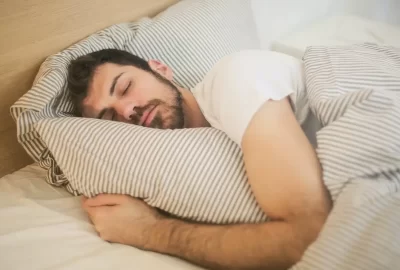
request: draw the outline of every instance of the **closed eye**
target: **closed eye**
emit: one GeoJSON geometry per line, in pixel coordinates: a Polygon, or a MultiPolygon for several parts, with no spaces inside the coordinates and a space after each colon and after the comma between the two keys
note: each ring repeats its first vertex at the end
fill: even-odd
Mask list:
{"type": "Polygon", "coordinates": [[[128,85],[122,94],[123,97],[127,92],[128,90],[131,85],[131,81],[132,82],[131,80],[128,85]]]}

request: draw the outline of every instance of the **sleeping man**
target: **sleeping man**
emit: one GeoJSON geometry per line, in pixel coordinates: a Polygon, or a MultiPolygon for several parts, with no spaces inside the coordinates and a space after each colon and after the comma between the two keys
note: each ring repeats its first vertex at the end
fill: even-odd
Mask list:
{"type": "Polygon", "coordinates": [[[173,81],[173,71],[166,65],[155,60],[146,61],[125,51],[109,49],[96,52],[78,58],[70,64],[68,80],[69,87],[80,114],[85,117],[125,122],[150,128],[166,129],[212,127],[222,130],[241,147],[248,179],[257,202],[271,220],[260,224],[214,225],[191,223],[165,216],[142,201],[129,196],[102,194],[90,199],[83,198],[83,205],[101,238],[105,240],[133,246],[142,249],[176,256],[208,268],[217,269],[286,269],[300,260],[306,249],[317,237],[331,209],[331,202],[322,180],[321,167],[313,147],[302,128],[307,120],[299,115],[302,110],[297,96],[305,91],[303,62],[286,55],[267,51],[244,51],[232,54],[220,60],[198,85],[191,91],[178,86],[173,81]]]}

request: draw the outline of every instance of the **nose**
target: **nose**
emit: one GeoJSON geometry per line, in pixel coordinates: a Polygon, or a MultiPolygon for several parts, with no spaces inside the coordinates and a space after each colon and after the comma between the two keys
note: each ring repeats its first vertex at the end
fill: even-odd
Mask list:
{"type": "Polygon", "coordinates": [[[133,104],[126,102],[120,101],[113,105],[116,112],[119,117],[117,118],[123,118],[123,120],[128,121],[132,119],[133,118],[134,108],[135,107],[133,104]]]}

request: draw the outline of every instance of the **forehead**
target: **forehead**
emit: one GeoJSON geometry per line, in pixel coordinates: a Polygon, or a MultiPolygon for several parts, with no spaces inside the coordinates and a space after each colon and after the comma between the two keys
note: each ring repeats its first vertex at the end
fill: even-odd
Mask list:
{"type": "Polygon", "coordinates": [[[107,92],[109,95],[109,90],[113,82],[116,77],[123,73],[122,78],[130,77],[141,78],[146,78],[151,74],[141,69],[131,65],[121,65],[110,63],[106,63],[97,67],[90,82],[88,92],[88,96],[95,94],[99,92],[107,92]]]}
{"type": "Polygon", "coordinates": [[[113,81],[115,77],[122,73],[127,72],[128,66],[122,66],[110,63],[106,63],[99,66],[95,70],[88,89],[88,93],[87,97],[83,101],[83,115],[89,117],[93,117],[98,114],[98,110],[102,110],[102,101],[108,97],[110,93],[110,88],[113,81]]]}
{"type": "Polygon", "coordinates": [[[129,67],[127,66],[122,66],[110,63],[106,63],[97,67],[95,71],[94,72],[90,85],[89,84],[88,94],[91,94],[91,92],[96,91],[102,88],[107,86],[107,84],[111,84],[114,78],[123,72],[126,72],[129,67]]]}

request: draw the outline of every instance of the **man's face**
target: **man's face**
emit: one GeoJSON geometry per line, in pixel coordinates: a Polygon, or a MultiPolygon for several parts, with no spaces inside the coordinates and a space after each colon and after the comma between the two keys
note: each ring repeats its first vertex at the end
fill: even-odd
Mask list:
{"type": "Polygon", "coordinates": [[[122,66],[110,63],[106,63],[99,66],[94,73],[93,78],[88,90],[88,95],[83,101],[83,117],[106,119],[129,123],[154,128],[168,129],[183,128],[184,124],[184,119],[181,94],[177,88],[168,80],[162,76],[173,77],[166,66],[155,61],[150,63],[152,68],[163,75],[156,76],[156,75],[132,66],[122,66]]]}

